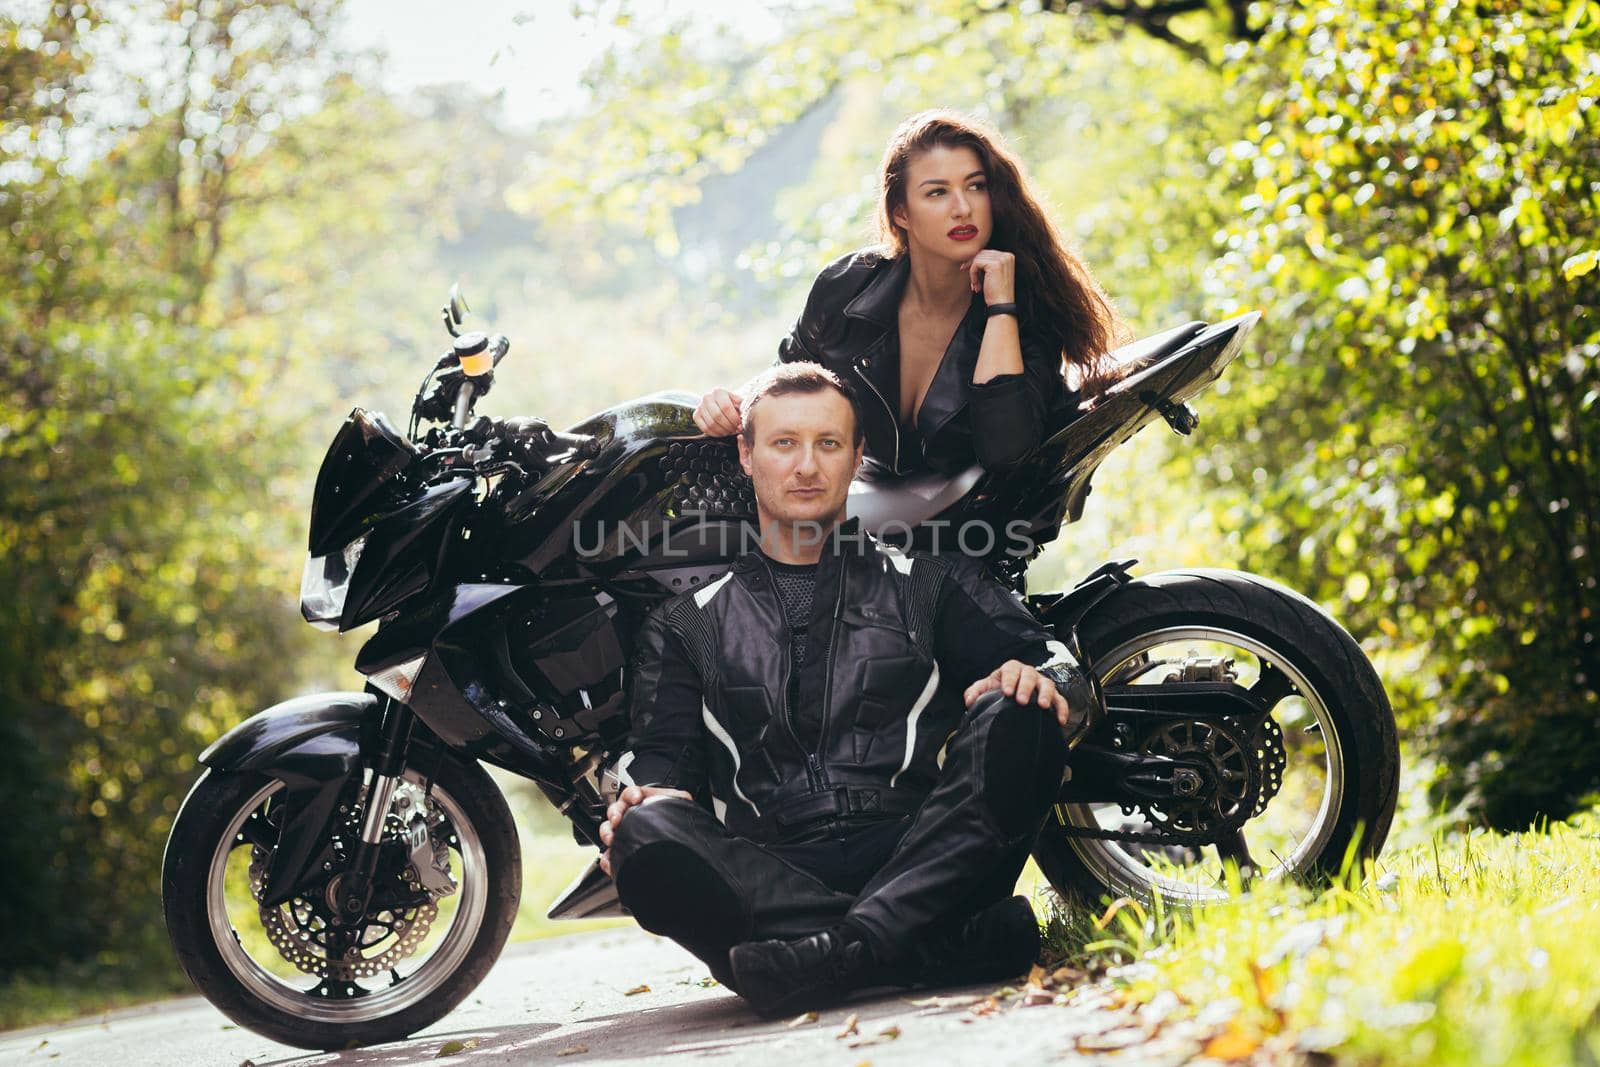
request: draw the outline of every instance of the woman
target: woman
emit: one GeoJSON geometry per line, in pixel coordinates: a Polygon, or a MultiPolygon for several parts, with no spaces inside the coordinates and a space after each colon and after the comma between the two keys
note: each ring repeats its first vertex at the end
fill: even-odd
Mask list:
{"type": "MultiPolygon", "coordinates": [[[[781,361],[817,361],[856,386],[864,415],[867,456],[897,475],[925,469],[951,474],[976,462],[990,469],[1018,462],[1041,442],[1078,398],[1062,379],[1063,363],[1074,368],[1080,392],[1092,395],[1106,381],[1105,355],[1121,330],[1116,315],[1082,263],[1065,246],[1029,188],[1017,162],[990,128],[947,110],[912,115],[891,137],[884,156],[878,224],[882,246],[844,256],[820,272],[794,330],[778,346],[781,361]]],[[[740,395],[720,387],[704,395],[693,417],[703,432],[718,437],[738,432],[740,395]]]]}

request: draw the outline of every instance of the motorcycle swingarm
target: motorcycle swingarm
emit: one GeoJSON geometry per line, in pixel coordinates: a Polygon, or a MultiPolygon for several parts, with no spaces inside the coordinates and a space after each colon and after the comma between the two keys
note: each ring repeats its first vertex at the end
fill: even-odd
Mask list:
{"type": "Polygon", "coordinates": [[[1109,686],[1104,689],[1106,716],[1096,731],[1096,740],[1108,733],[1113,737],[1122,736],[1124,747],[1134,738],[1156,728],[1185,720],[1215,720],[1232,717],[1252,728],[1270,712],[1270,707],[1248,689],[1234,682],[1172,682],[1156,685],[1109,686]]]}
{"type": "Polygon", "coordinates": [[[1215,788],[1215,773],[1207,764],[1200,760],[1120,752],[1099,745],[1084,743],[1075,749],[1069,759],[1069,777],[1063,783],[1057,798],[1058,803],[1113,803],[1130,806],[1159,802],[1191,803],[1195,797],[1215,788]]]}
{"type": "Polygon", "coordinates": [[[1064,803],[1112,803],[1134,805],[1157,801],[1185,802],[1215,787],[1215,772],[1206,760],[1136,752],[1140,740],[1156,730],[1188,722],[1232,719],[1251,731],[1271,710],[1247,689],[1231,682],[1176,682],[1157,685],[1115,686],[1105,688],[1106,716],[1096,730],[1070,757],[1070,775],[1057,799],[1064,803]]]}

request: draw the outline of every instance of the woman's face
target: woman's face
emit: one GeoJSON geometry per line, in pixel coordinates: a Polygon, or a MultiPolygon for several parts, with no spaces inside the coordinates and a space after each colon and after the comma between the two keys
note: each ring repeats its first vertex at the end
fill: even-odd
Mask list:
{"type": "Polygon", "coordinates": [[[893,221],[904,230],[912,257],[934,257],[960,264],[987,247],[994,231],[987,175],[976,152],[971,147],[936,146],[912,157],[908,167],[904,204],[894,210],[893,221]]]}

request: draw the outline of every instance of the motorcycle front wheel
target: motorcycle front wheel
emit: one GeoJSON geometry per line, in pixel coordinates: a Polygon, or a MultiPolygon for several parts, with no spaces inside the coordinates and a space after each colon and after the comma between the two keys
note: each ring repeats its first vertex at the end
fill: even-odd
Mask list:
{"type": "Polygon", "coordinates": [[[1195,829],[1205,817],[1155,805],[1124,810],[1113,804],[1059,804],[1049,813],[1035,845],[1034,858],[1061,897],[1094,905],[1108,898],[1128,897],[1148,903],[1157,895],[1180,906],[1224,899],[1235,882],[1228,868],[1233,865],[1249,876],[1324,881],[1349,861],[1377,855],[1387,835],[1397,801],[1399,757],[1392,709],[1376,672],[1353,638],[1311,600],[1268,580],[1240,572],[1210,569],[1156,574],[1135,580],[1107,597],[1078,624],[1078,640],[1103,687],[1157,686],[1183,680],[1228,680],[1247,689],[1272,711],[1262,731],[1248,735],[1237,723],[1168,725],[1139,737],[1125,730],[1120,744],[1133,751],[1211,761],[1218,780],[1261,783],[1259,793],[1242,784],[1238,804],[1252,804],[1255,813],[1240,829],[1208,844],[1164,844],[1119,838],[1195,829]]]}
{"type": "Polygon", "coordinates": [[[373,901],[357,930],[338,924],[328,883],[338,876],[339,859],[353,848],[367,786],[351,788],[329,833],[329,880],[274,908],[259,903],[264,872],[283,819],[284,783],[262,774],[208,770],[194,786],[175,820],[163,866],[163,906],[168,932],[181,966],[203,995],[234,1022],[281,1043],[308,1049],[343,1049],[402,1039],[442,1018],[481,982],[499,955],[513,924],[520,897],[520,852],[511,815],[499,790],[481,767],[445,760],[431,784],[408,771],[391,804],[387,836],[396,841],[410,818],[422,813],[428,826],[433,866],[455,884],[454,893],[427,893],[414,866],[380,868],[373,901]]]}

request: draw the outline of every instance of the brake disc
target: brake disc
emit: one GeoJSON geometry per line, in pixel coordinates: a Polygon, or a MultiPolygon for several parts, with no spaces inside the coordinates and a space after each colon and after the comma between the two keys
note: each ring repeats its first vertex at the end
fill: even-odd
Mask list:
{"type": "MultiPolygon", "coordinates": [[[[277,906],[260,905],[271,849],[252,845],[249,879],[263,929],[279,954],[301,971],[328,980],[347,983],[385,973],[418,950],[429,933],[438,911],[434,893],[423,903],[403,908],[383,908],[367,913],[359,930],[338,923],[335,903],[342,874],[337,874],[315,893],[296,896],[277,906]]],[[[448,849],[443,836],[449,824],[422,790],[409,782],[400,784],[385,822],[385,837],[403,834],[407,818],[420,812],[427,821],[435,868],[449,871],[448,849]]],[[[333,833],[333,852],[341,858],[350,855],[359,836],[359,816],[367,790],[364,785],[355,804],[346,805],[333,833]]],[[[401,875],[408,889],[422,890],[415,867],[408,866],[401,875]]]]}

